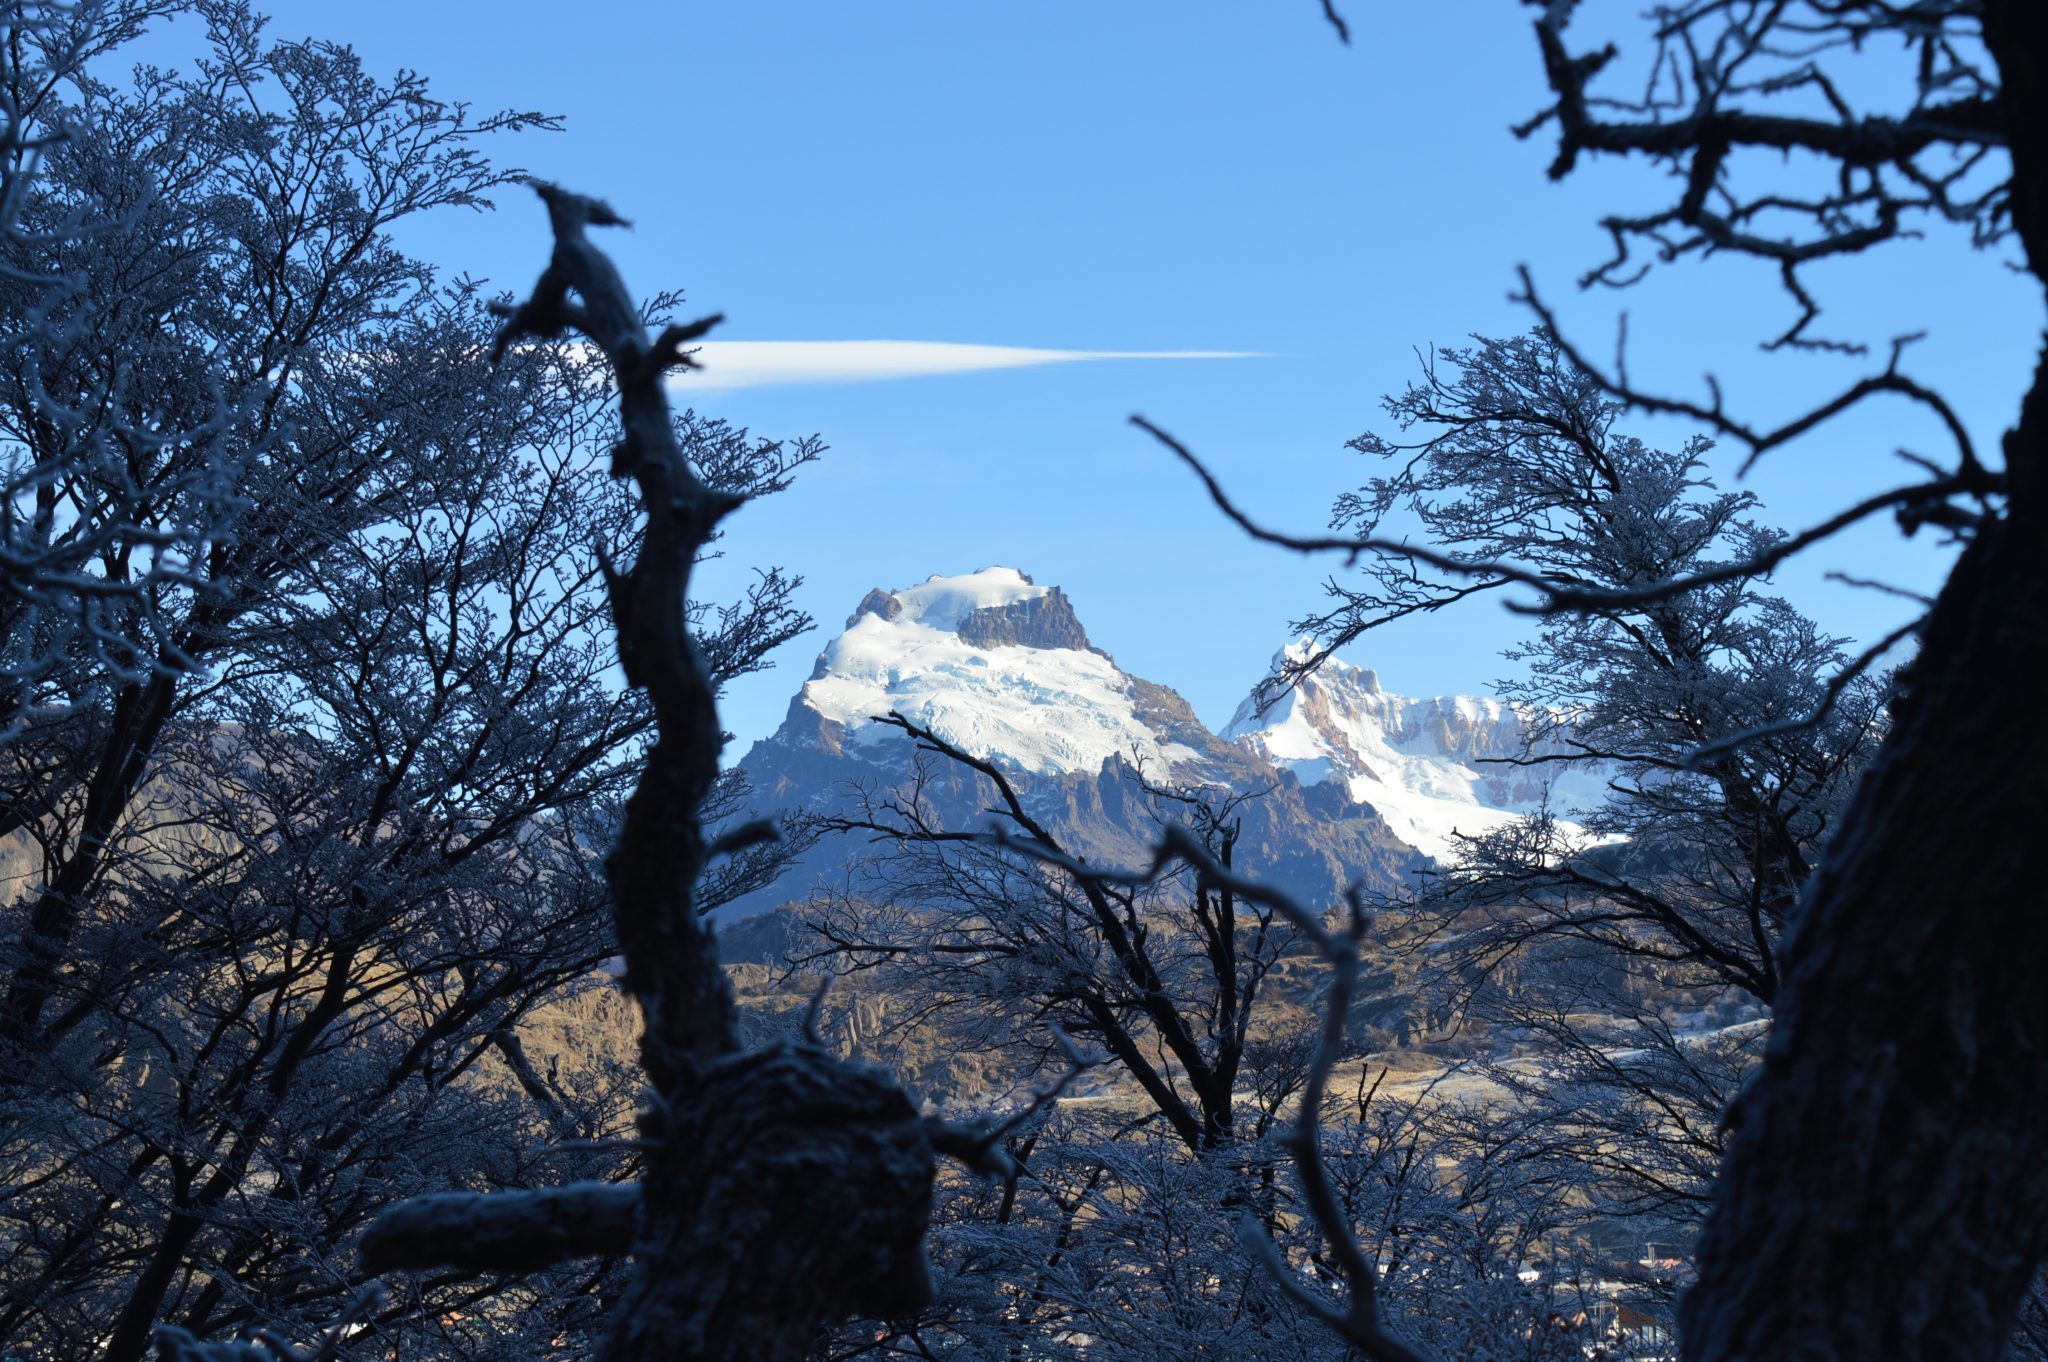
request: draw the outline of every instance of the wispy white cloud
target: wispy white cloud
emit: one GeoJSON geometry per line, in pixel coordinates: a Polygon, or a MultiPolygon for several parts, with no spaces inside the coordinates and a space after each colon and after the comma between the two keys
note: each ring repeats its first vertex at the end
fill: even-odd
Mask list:
{"type": "Polygon", "coordinates": [[[1252,352],[1210,351],[1092,351],[1026,348],[947,342],[886,340],[816,340],[812,341],[710,341],[702,343],[695,357],[701,368],[684,379],[689,390],[740,388],[773,384],[865,382],[1105,360],[1205,360],[1256,357],[1252,352]]]}

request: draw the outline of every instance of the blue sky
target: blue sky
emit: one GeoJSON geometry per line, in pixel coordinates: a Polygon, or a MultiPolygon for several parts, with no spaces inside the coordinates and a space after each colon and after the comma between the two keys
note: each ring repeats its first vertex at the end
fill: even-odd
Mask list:
{"type": "MultiPolygon", "coordinates": [[[[803,599],[824,627],[727,697],[728,723],[744,743],[771,731],[823,642],[866,590],[1004,562],[1067,589],[1094,638],[1128,670],[1178,687],[1212,725],[1225,721],[1329,569],[1244,542],[1126,416],[1139,411],[1189,442],[1261,518],[1298,529],[1321,526],[1331,498],[1368,471],[1343,442],[1379,421],[1378,398],[1412,376],[1415,347],[1529,324],[1507,294],[1525,261],[1596,353],[1607,353],[1618,307],[1630,310],[1633,373],[1693,393],[1710,368],[1751,411],[1784,414],[1852,377],[1841,361],[1762,356],[1755,344],[1787,315],[1767,276],[1738,262],[1676,267],[1626,294],[1575,294],[1572,279],[1601,256],[1600,213],[1648,203],[1664,186],[1634,167],[1594,167],[1563,187],[1546,182],[1547,142],[1518,143],[1506,129],[1542,103],[1540,69],[1521,6],[1504,0],[1349,5],[1356,45],[1340,47],[1312,1],[1070,0],[679,0],[666,4],[555,0],[305,1],[275,4],[274,31],[349,41],[375,71],[422,70],[443,97],[564,114],[567,132],[506,139],[497,156],[611,201],[639,225],[611,241],[633,287],[685,287],[691,308],[729,314],[721,339],[754,342],[896,341],[1081,352],[1250,352],[1238,358],[1107,358],[958,372],[962,351],[733,351],[725,381],[683,386],[683,399],[767,434],[822,434],[832,450],[790,493],[744,511],[732,524],[729,567],[775,561],[807,577],[803,599]],[[951,373],[850,382],[828,372],[848,357],[881,368],[952,366],[951,373]],[[778,367],[808,381],[740,382],[778,367]]],[[[1986,446],[2012,419],[2043,323],[2039,298],[1994,260],[1939,237],[1818,276],[1842,331],[1879,338],[1927,328],[1911,368],[1949,393],[1986,446]]],[[[1751,480],[1778,524],[1801,525],[1893,475],[1895,445],[1941,452],[1922,417],[1893,406],[1774,455],[1751,480]]],[[[1490,602],[1383,631],[1347,654],[1407,693],[1485,690],[1524,624],[1490,602]]],[[[1928,589],[1946,558],[1879,525],[1780,575],[1784,590],[1837,632],[1872,638],[1901,619],[1899,602],[1822,582],[1832,567],[1928,589]]],[[[498,213],[421,223],[407,242],[443,265],[522,290],[545,259],[544,221],[524,195],[507,194],[498,213]]],[[[1637,423],[1648,436],[1675,441],[1685,429],[1637,423]]]]}

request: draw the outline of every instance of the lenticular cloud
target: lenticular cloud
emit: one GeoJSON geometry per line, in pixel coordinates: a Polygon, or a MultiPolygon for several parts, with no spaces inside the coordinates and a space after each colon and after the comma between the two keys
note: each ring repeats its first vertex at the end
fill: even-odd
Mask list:
{"type": "Polygon", "coordinates": [[[701,367],[686,380],[692,390],[747,387],[774,384],[867,382],[1105,360],[1230,359],[1252,357],[1249,352],[1213,351],[1103,351],[1044,349],[933,341],[865,340],[761,341],[705,341],[694,356],[701,367]]]}

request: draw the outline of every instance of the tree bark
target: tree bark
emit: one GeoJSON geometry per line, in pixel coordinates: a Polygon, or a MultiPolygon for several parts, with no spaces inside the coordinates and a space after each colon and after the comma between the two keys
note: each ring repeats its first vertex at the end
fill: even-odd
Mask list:
{"type": "Polygon", "coordinates": [[[613,1362],[792,1362],[807,1357],[822,1328],[853,1316],[886,1319],[911,1314],[931,1299],[924,1240],[931,1209],[934,1157],[925,1124],[892,1078],[810,1047],[789,1045],[735,1055],[713,1067],[691,1101],[673,1108],[673,1120],[650,1149],[636,1260],[639,1268],[618,1312],[607,1356],[613,1362]]]}
{"type": "Polygon", "coordinates": [[[636,1184],[580,1182],[521,1193],[452,1193],[414,1198],[383,1214],[362,1237],[357,1248],[363,1270],[372,1274],[455,1265],[482,1271],[517,1272],[537,1270],[574,1257],[623,1255],[630,1250],[638,1221],[640,1190],[636,1184]]]}
{"type": "MultiPolygon", "coordinates": [[[[1896,731],[1814,881],[1790,944],[1790,968],[1762,1072],[1734,1109],[1728,1156],[1699,1257],[1699,1280],[1682,1307],[1682,1335],[1691,1358],[1984,1359],[2000,1354],[2040,1249],[2048,1204],[2048,927],[2036,900],[2048,872],[2041,827],[2048,818],[2048,729],[2035,712],[2048,669],[2048,590],[2038,523],[2028,535],[2012,524],[1989,531],[1970,549],[1942,595],[1896,731]]],[[[2037,389],[2024,427],[2039,431],[2048,403],[2037,389]]]]}
{"type": "MultiPolygon", "coordinates": [[[[1681,1305],[1681,1336],[1690,1359],[1988,1359],[2003,1353],[2048,1231],[2048,922],[2039,905],[2048,873],[2048,731],[2037,712],[2048,675],[2048,358],[2045,354],[2005,448],[2010,495],[2003,516],[1979,528],[1933,608],[1886,746],[1866,777],[1804,900],[1787,946],[1787,974],[1763,1068],[1732,1112],[1728,1157],[1698,1258],[1699,1280],[1681,1305]]],[[[1989,0],[1984,34],[2001,70],[2001,105],[2013,156],[2013,222],[2037,280],[2048,260],[2048,11],[2034,0],[1989,0]]]]}

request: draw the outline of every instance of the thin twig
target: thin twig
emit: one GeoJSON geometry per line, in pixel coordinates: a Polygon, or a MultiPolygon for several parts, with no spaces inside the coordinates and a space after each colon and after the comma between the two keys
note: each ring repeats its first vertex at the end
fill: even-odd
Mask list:
{"type": "Polygon", "coordinates": [[[1025,1105],[1002,1121],[986,1127],[964,1127],[940,1120],[928,1121],[928,1131],[935,1151],[954,1157],[976,1172],[1006,1178],[1016,1176],[1019,1170],[1013,1157],[999,1146],[1011,1133],[1057,1102],[1080,1075],[1106,1062],[1108,1056],[1084,1054],[1059,1026],[1048,1027],[1069,1066],[1052,1082],[1035,1091],[1025,1105]]]}
{"type": "Polygon", "coordinates": [[[1808,730],[1825,721],[1848,686],[1894,647],[1920,631],[1926,622],[1924,616],[1897,628],[1869,647],[1829,679],[1816,706],[1803,716],[1754,727],[1722,738],[1694,749],[1687,759],[1685,769],[1698,770],[1714,759],[1764,739],[1808,730]]]}
{"type": "Polygon", "coordinates": [[[1351,36],[1348,24],[1335,7],[1334,0],[1322,0],[1322,9],[1325,19],[1335,30],[1341,42],[1347,46],[1351,44],[1351,36]]]}

